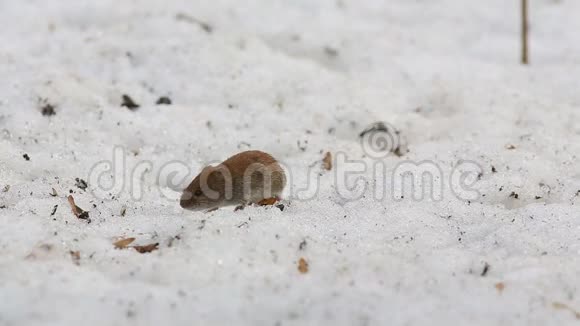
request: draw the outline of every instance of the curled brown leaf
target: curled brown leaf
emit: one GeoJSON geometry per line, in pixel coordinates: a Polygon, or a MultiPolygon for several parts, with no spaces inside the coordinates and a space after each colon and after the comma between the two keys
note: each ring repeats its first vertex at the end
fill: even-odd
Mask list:
{"type": "Polygon", "coordinates": [[[127,238],[121,239],[113,243],[114,247],[117,249],[123,249],[125,248],[135,240],[134,236],[129,238],[127,238]]]}
{"type": "Polygon", "coordinates": [[[159,243],[155,243],[151,244],[142,246],[133,246],[134,249],[140,253],[148,253],[158,249],[158,247],[159,243]]]}
{"type": "Polygon", "coordinates": [[[332,168],[332,156],[331,152],[326,152],[326,153],[322,161],[323,165],[323,168],[328,171],[330,171],[332,168]]]}
{"type": "Polygon", "coordinates": [[[89,217],[89,213],[85,211],[79,207],[75,204],[75,201],[72,195],[69,195],[68,198],[69,206],[70,204],[73,213],[77,218],[86,220],[90,223],[91,221],[89,217]]]}

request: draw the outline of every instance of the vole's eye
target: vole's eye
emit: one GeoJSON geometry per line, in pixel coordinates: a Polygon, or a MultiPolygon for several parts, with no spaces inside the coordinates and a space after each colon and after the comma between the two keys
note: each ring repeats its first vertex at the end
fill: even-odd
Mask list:
{"type": "Polygon", "coordinates": [[[198,197],[202,195],[202,191],[200,190],[197,190],[197,192],[196,190],[194,194],[197,198],[198,197]]]}

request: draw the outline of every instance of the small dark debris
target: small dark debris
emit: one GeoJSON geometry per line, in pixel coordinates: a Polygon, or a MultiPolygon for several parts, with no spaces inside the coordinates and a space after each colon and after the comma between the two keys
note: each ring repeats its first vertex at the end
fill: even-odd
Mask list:
{"type": "Polygon", "coordinates": [[[251,148],[251,144],[243,141],[239,143],[238,142],[237,148],[240,149],[244,147],[249,148],[251,148]]]}
{"type": "Polygon", "coordinates": [[[213,29],[213,27],[207,23],[201,22],[199,24],[202,29],[206,32],[208,33],[212,33],[213,29]]]}
{"type": "Polygon", "coordinates": [[[242,226],[247,226],[248,224],[248,222],[244,222],[236,226],[239,228],[244,227],[242,226]]]}
{"type": "Polygon", "coordinates": [[[241,204],[243,205],[239,205],[234,208],[234,212],[241,210],[244,210],[245,209],[245,205],[241,204]]]}
{"type": "Polygon", "coordinates": [[[5,205],[0,205],[0,209],[4,209],[8,206],[5,205]]]}
{"type": "Polygon", "coordinates": [[[48,194],[53,197],[59,196],[58,195],[58,194],[55,188],[52,188],[51,192],[48,194]]]}
{"type": "Polygon", "coordinates": [[[82,190],[86,190],[86,189],[88,186],[87,182],[82,179],[76,178],[75,177],[76,184],[75,182],[76,187],[77,187],[82,190]]]}
{"type": "Polygon", "coordinates": [[[123,94],[122,97],[122,102],[121,106],[124,107],[128,108],[129,110],[134,111],[140,107],[140,105],[134,102],[134,100],[129,96],[125,94],[123,94]]]}
{"type": "Polygon", "coordinates": [[[304,145],[301,145],[301,141],[299,140],[298,139],[297,144],[298,149],[302,151],[303,152],[305,152],[307,148],[308,142],[308,140],[306,140],[304,141],[304,145]]]}
{"type": "Polygon", "coordinates": [[[504,147],[508,150],[512,150],[516,149],[516,145],[515,147],[513,144],[509,144],[504,147]]]}
{"type": "Polygon", "coordinates": [[[542,199],[542,197],[540,196],[535,196],[536,201],[537,200],[542,199]]]}
{"type": "Polygon", "coordinates": [[[502,185],[499,189],[500,192],[503,191],[503,187],[502,185]]]}
{"type": "Polygon", "coordinates": [[[491,167],[491,171],[492,173],[496,173],[497,171],[495,167],[495,166],[492,165],[491,167]]]}
{"type": "Polygon", "coordinates": [[[24,155],[23,153],[23,157],[26,161],[30,161],[30,159],[29,155],[25,153],[24,155]]]}
{"type": "Polygon", "coordinates": [[[171,99],[169,97],[165,96],[161,97],[156,101],[157,106],[158,105],[171,105],[172,103],[171,99]]]}
{"type": "Polygon", "coordinates": [[[284,211],[285,207],[285,205],[283,204],[279,204],[275,206],[279,209],[281,210],[279,211],[284,211]]]}
{"type": "Polygon", "coordinates": [[[52,116],[56,115],[55,107],[51,104],[49,103],[45,103],[41,108],[41,112],[43,116],[52,116]]]}
{"type": "Polygon", "coordinates": [[[58,208],[58,205],[55,205],[53,208],[51,213],[50,216],[54,216],[58,208]]]}
{"type": "Polygon", "coordinates": [[[7,192],[10,190],[10,185],[5,185],[3,189],[2,188],[2,192],[6,193],[7,192]]]}
{"type": "Polygon", "coordinates": [[[304,241],[300,242],[299,247],[298,249],[301,250],[301,251],[306,249],[307,244],[306,240],[302,240],[304,241]]]}
{"type": "Polygon", "coordinates": [[[332,58],[334,58],[338,56],[339,55],[339,51],[333,47],[325,46],[324,49],[324,53],[328,56],[332,58]]]}
{"type": "Polygon", "coordinates": [[[177,13],[175,17],[176,20],[198,25],[208,34],[213,32],[213,27],[209,24],[189,15],[188,15],[184,13],[177,13]]]}
{"type": "Polygon", "coordinates": [[[508,196],[516,199],[519,199],[519,194],[518,194],[514,192],[513,192],[508,196]]]}
{"type": "Polygon", "coordinates": [[[124,205],[121,207],[120,214],[123,218],[126,214],[127,207],[124,205]]]}
{"type": "Polygon", "coordinates": [[[484,277],[486,276],[489,271],[490,267],[490,266],[486,261],[484,264],[484,267],[481,273],[481,276],[484,277]]]}
{"type": "Polygon", "coordinates": [[[204,229],[205,228],[206,220],[202,220],[201,219],[200,224],[197,229],[200,230],[204,229]]]}
{"type": "Polygon", "coordinates": [[[580,190],[578,190],[575,195],[576,196],[580,196],[580,190]]]}
{"type": "Polygon", "coordinates": [[[384,122],[378,122],[374,123],[361,132],[360,131],[359,137],[363,138],[366,134],[374,132],[390,132],[389,128],[386,126],[384,122]]]}
{"type": "Polygon", "coordinates": [[[79,219],[82,219],[87,220],[88,223],[92,222],[91,221],[89,217],[89,213],[86,211],[82,211],[78,216],[79,219]]]}

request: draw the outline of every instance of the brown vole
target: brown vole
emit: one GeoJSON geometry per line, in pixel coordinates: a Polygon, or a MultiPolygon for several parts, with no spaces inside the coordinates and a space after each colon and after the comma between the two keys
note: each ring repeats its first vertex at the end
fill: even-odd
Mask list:
{"type": "Polygon", "coordinates": [[[217,166],[207,166],[201,172],[189,185],[183,192],[180,202],[181,207],[190,210],[203,210],[232,205],[244,205],[248,203],[257,203],[265,199],[278,198],[281,194],[286,184],[286,175],[282,168],[272,156],[263,152],[254,150],[239,153],[229,158],[217,166]]]}

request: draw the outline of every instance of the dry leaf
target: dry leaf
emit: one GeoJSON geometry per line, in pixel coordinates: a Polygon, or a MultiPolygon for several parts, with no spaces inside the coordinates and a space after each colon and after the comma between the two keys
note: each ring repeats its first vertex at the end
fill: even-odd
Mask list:
{"type": "Polygon", "coordinates": [[[136,239],[132,237],[130,238],[125,238],[117,241],[113,243],[116,249],[123,249],[125,248],[135,240],[136,239]]]}
{"type": "Polygon", "coordinates": [[[158,249],[158,247],[159,243],[155,243],[151,244],[142,246],[134,246],[132,247],[140,253],[148,253],[158,249]]]}
{"type": "Polygon", "coordinates": [[[567,310],[571,312],[575,315],[576,319],[580,319],[580,312],[577,311],[566,304],[559,302],[553,302],[552,304],[553,308],[561,310],[567,310]]]}
{"type": "Polygon", "coordinates": [[[79,264],[80,266],[80,252],[78,251],[72,251],[68,252],[70,253],[73,263],[78,266],[79,264]]]}
{"type": "Polygon", "coordinates": [[[331,152],[326,152],[326,153],[324,157],[322,163],[323,161],[323,168],[328,171],[330,171],[332,168],[332,156],[331,152]]]}
{"type": "Polygon", "coordinates": [[[503,282],[499,282],[495,284],[495,288],[497,289],[500,294],[502,293],[505,288],[505,284],[503,282]]]}
{"type": "Polygon", "coordinates": [[[304,274],[308,272],[309,268],[308,262],[303,258],[300,258],[298,262],[298,269],[300,273],[304,274]]]}
{"type": "Polygon", "coordinates": [[[73,213],[77,218],[86,220],[90,223],[91,222],[88,212],[85,211],[76,205],[74,199],[72,195],[69,195],[68,197],[68,201],[71,207],[73,213]]]}
{"type": "Polygon", "coordinates": [[[278,200],[279,202],[279,198],[273,197],[271,198],[262,199],[262,200],[258,202],[258,205],[263,206],[269,206],[275,204],[278,200]]]}

